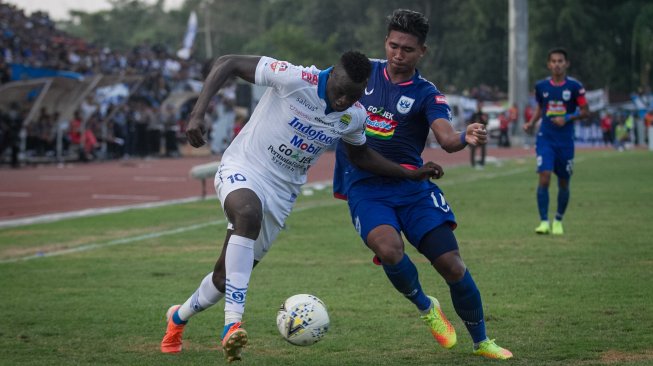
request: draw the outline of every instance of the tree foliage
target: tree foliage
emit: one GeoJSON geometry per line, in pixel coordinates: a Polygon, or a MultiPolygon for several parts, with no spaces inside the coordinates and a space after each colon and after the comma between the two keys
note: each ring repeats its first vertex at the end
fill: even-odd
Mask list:
{"type": "MultiPolygon", "coordinates": [[[[112,9],[95,13],[75,12],[76,21],[65,25],[69,32],[102,45],[122,49],[144,44],[161,44],[173,51],[179,48],[191,9],[198,12],[200,26],[193,55],[200,60],[207,58],[209,49],[212,57],[230,53],[264,54],[307,65],[313,64],[323,67],[335,61],[341,52],[357,48],[373,58],[384,58],[383,41],[386,31],[386,18],[395,8],[408,8],[422,12],[430,18],[431,29],[427,40],[428,52],[419,67],[421,72],[446,92],[457,92],[483,83],[506,91],[508,82],[508,0],[403,0],[332,0],[312,1],[290,0],[186,0],[180,10],[165,11],[161,0],[152,5],[138,0],[111,0],[112,9]]],[[[529,5],[529,73],[531,82],[548,75],[545,65],[547,50],[554,47],[564,47],[569,50],[572,66],[569,73],[581,79],[588,88],[608,87],[626,93],[651,84],[651,65],[653,58],[653,4],[648,0],[611,1],[607,0],[530,0],[529,5]]]]}

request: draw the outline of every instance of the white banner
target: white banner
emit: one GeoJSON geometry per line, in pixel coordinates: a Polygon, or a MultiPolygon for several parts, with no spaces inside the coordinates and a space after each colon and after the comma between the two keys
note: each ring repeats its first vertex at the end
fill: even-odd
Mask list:
{"type": "Polygon", "coordinates": [[[604,89],[598,89],[596,90],[586,91],[585,97],[588,103],[589,110],[593,112],[601,110],[607,107],[609,103],[608,92],[604,89]]]}
{"type": "Polygon", "coordinates": [[[198,22],[197,16],[195,12],[196,11],[192,11],[189,17],[188,23],[187,30],[184,37],[183,43],[183,47],[177,52],[177,56],[183,59],[187,59],[190,57],[195,37],[197,32],[198,22]]]}

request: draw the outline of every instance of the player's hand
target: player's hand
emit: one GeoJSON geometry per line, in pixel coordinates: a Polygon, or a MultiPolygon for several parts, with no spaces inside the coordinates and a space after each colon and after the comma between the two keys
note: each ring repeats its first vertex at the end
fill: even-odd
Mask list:
{"type": "Polygon", "coordinates": [[[532,130],[533,124],[529,122],[525,122],[522,127],[525,133],[531,134],[532,130]]]}
{"type": "Polygon", "coordinates": [[[204,145],[206,142],[204,138],[204,135],[206,131],[203,118],[197,117],[190,117],[186,130],[186,135],[191,146],[198,148],[204,145]]]}
{"type": "Polygon", "coordinates": [[[410,179],[415,180],[421,180],[428,179],[432,178],[437,179],[441,178],[444,174],[443,168],[439,164],[429,161],[419,168],[415,170],[410,170],[410,179]]]}
{"type": "Polygon", "coordinates": [[[473,123],[468,125],[466,131],[465,141],[469,144],[475,146],[485,145],[487,143],[488,137],[487,131],[485,125],[478,123],[473,123]]]}
{"type": "Polygon", "coordinates": [[[559,127],[563,127],[564,126],[566,122],[564,117],[558,116],[551,119],[552,122],[559,127]]]}

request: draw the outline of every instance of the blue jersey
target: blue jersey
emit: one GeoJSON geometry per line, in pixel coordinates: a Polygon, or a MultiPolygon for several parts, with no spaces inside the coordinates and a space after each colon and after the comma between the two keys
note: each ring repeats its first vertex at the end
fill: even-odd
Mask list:
{"type": "Polygon", "coordinates": [[[542,115],[542,121],[538,135],[538,139],[542,138],[552,142],[564,145],[573,145],[574,129],[574,123],[567,123],[561,127],[554,124],[551,119],[558,116],[565,117],[565,115],[575,113],[578,107],[586,105],[585,90],[580,82],[574,78],[568,77],[560,84],[555,84],[550,77],[536,83],[535,88],[535,97],[537,102],[541,109],[542,115]]]}
{"type": "MultiPolygon", "coordinates": [[[[445,97],[432,83],[421,77],[418,70],[409,81],[394,85],[389,78],[386,71],[387,60],[371,60],[373,68],[364,96],[359,100],[366,110],[368,117],[366,129],[367,144],[386,158],[397,163],[412,167],[419,167],[423,165],[422,155],[430,129],[431,123],[437,119],[451,120],[451,113],[445,97]]],[[[336,152],[336,163],[334,175],[334,193],[336,197],[345,198],[351,185],[358,181],[374,177],[374,174],[357,168],[349,162],[343,145],[339,142],[336,152]]]]}

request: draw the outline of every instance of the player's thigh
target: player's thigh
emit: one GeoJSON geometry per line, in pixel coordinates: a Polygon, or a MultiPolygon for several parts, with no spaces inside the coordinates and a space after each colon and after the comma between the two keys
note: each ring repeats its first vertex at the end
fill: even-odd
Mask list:
{"type": "Polygon", "coordinates": [[[574,154],[574,149],[572,145],[572,147],[564,146],[566,147],[561,147],[556,150],[556,156],[554,164],[554,172],[559,178],[569,180],[573,174],[574,154]]]}
{"type": "Polygon", "coordinates": [[[263,218],[259,237],[255,243],[255,260],[260,261],[272,247],[280,231],[285,228],[285,223],[293,208],[296,199],[299,193],[300,186],[269,181],[260,183],[263,194],[265,198],[263,202],[263,218]]]}
{"type": "Polygon", "coordinates": [[[551,144],[544,140],[539,139],[536,144],[537,173],[545,171],[553,171],[555,158],[555,151],[551,144]]]}
{"type": "Polygon", "coordinates": [[[397,212],[402,231],[408,240],[413,246],[417,247],[425,235],[434,229],[446,223],[453,227],[456,226],[455,216],[450,205],[446,200],[444,194],[436,184],[430,184],[424,190],[410,198],[410,202],[405,202],[397,212]]]}

